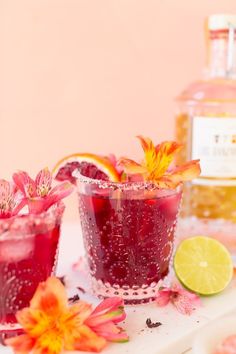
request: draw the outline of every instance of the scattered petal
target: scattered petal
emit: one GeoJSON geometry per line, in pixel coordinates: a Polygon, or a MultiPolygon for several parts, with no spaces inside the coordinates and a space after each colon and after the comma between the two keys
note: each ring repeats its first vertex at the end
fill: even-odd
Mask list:
{"type": "Polygon", "coordinates": [[[75,340],[75,345],[74,349],[76,350],[85,351],[100,352],[106,345],[106,339],[101,336],[99,336],[87,326],[81,326],[80,329],[80,335],[76,341],[75,340]]]}
{"type": "Polygon", "coordinates": [[[75,271],[79,271],[83,273],[86,273],[87,275],[86,263],[85,258],[84,256],[80,256],[77,262],[73,263],[72,268],[75,271]]]}
{"type": "Polygon", "coordinates": [[[177,283],[173,283],[171,287],[163,287],[159,289],[156,298],[157,303],[159,307],[165,306],[169,303],[171,302],[176,308],[179,312],[185,315],[191,315],[194,310],[195,310],[196,306],[200,306],[201,304],[200,297],[196,294],[188,291],[178,284],[177,283]]]}
{"type": "Polygon", "coordinates": [[[117,323],[123,321],[126,317],[126,315],[124,311],[124,304],[123,300],[119,297],[112,297],[104,300],[96,307],[86,322],[91,327],[95,326],[111,321],[115,323],[117,323]]]}
{"type": "Polygon", "coordinates": [[[128,337],[126,333],[120,328],[115,325],[122,321],[127,317],[124,311],[123,302],[122,298],[116,297],[111,298],[105,299],[102,303],[98,305],[89,317],[84,323],[94,330],[97,334],[101,335],[105,338],[110,341],[127,341],[128,337]]]}
{"type": "Polygon", "coordinates": [[[115,342],[126,342],[130,339],[129,338],[125,331],[121,330],[123,329],[117,326],[112,322],[106,322],[108,323],[101,324],[93,328],[92,326],[92,328],[98,335],[104,338],[108,341],[115,342]]]}
{"type": "Polygon", "coordinates": [[[163,307],[167,305],[170,301],[171,297],[171,293],[172,293],[170,289],[168,288],[162,288],[161,290],[160,288],[156,297],[156,301],[158,305],[158,306],[163,307]]]}

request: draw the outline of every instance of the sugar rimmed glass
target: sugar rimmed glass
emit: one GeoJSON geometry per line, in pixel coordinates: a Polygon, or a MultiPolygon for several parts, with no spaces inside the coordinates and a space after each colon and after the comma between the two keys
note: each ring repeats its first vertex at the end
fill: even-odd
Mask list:
{"type": "Polygon", "coordinates": [[[20,330],[20,326],[17,324],[15,315],[18,310],[28,306],[31,299],[39,283],[46,280],[49,276],[55,273],[57,262],[61,221],[64,210],[64,204],[61,202],[40,214],[20,215],[6,219],[0,219],[0,336],[2,343],[6,337],[13,335],[20,330]]]}
{"type": "Polygon", "coordinates": [[[175,190],[158,188],[155,184],[147,182],[133,182],[123,183],[102,181],[88,178],[76,172],[79,203],[79,209],[84,243],[91,279],[93,293],[99,297],[121,296],[127,304],[136,304],[149,302],[155,299],[155,294],[161,282],[168,274],[173,247],[175,230],[182,193],[182,185],[175,190]]]}

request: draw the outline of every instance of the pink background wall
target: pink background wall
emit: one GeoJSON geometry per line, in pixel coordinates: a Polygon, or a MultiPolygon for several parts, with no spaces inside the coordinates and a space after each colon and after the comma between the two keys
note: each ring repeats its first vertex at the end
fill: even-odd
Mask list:
{"type": "Polygon", "coordinates": [[[204,48],[203,23],[205,16],[211,13],[236,13],[236,0],[58,0],[0,0],[0,123],[1,135],[0,142],[1,160],[0,169],[2,177],[9,177],[13,170],[21,168],[34,173],[41,167],[47,165],[51,168],[57,160],[66,154],[78,151],[90,151],[103,153],[115,151],[119,154],[136,156],[140,150],[133,136],[141,133],[152,137],[156,141],[172,137],[174,125],[174,109],[173,98],[188,82],[200,76],[204,62],[204,48]]]}

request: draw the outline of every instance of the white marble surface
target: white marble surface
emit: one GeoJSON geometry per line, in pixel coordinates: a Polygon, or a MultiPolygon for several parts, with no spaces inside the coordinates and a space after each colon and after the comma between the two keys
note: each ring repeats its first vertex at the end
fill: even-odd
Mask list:
{"type": "MultiPolygon", "coordinates": [[[[198,308],[192,316],[184,316],[180,314],[170,305],[163,308],[158,308],[155,303],[146,305],[132,306],[126,307],[127,317],[126,321],[122,325],[127,331],[130,336],[130,342],[121,344],[109,344],[102,353],[107,354],[174,354],[191,353],[191,345],[196,332],[209,323],[223,316],[236,310],[236,287],[233,283],[231,287],[219,295],[203,299],[203,303],[202,307],[198,308]],[[146,327],[145,320],[150,317],[154,321],[160,321],[163,325],[157,328],[150,329],[146,327]]],[[[60,247],[58,270],[59,275],[68,274],[68,282],[72,288],[75,284],[84,287],[83,279],[77,272],[73,271],[71,265],[84,253],[80,229],[78,224],[65,224],[62,231],[62,235],[60,247]]],[[[97,303],[97,300],[91,296],[80,294],[82,299],[88,300],[97,303]]],[[[0,347],[0,354],[12,354],[11,349],[0,347]]]]}

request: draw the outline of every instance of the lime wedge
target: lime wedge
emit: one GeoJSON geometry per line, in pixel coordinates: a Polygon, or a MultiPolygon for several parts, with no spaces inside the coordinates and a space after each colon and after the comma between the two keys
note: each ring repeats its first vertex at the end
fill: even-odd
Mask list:
{"type": "Polygon", "coordinates": [[[212,295],[220,292],[225,289],[232,279],[233,273],[233,265],[231,257],[225,246],[215,239],[203,236],[196,236],[184,240],[178,247],[174,257],[174,268],[177,276],[183,285],[190,290],[203,295],[212,295]]]}

